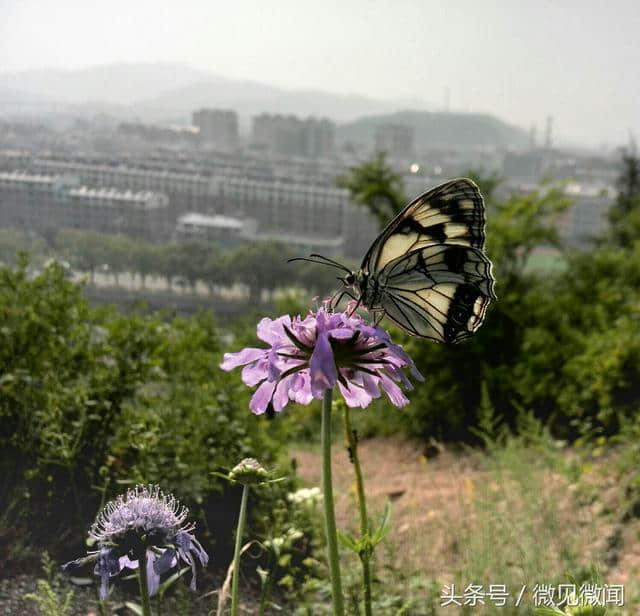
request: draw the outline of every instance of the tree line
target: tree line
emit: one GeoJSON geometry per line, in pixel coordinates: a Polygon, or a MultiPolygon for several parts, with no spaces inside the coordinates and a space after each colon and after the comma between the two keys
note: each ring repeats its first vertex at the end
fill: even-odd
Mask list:
{"type": "Polygon", "coordinates": [[[287,263],[288,259],[301,255],[285,245],[274,242],[258,242],[242,245],[231,251],[223,251],[213,244],[202,242],[174,242],[161,244],[146,242],[120,235],[66,229],[58,231],[46,239],[5,229],[0,231],[0,260],[11,263],[19,251],[28,251],[34,260],[42,263],[48,258],[54,257],[68,263],[73,270],[88,273],[91,283],[95,282],[96,272],[104,272],[113,276],[116,285],[120,284],[120,275],[127,273],[137,276],[143,289],[151,276],[163,278],[170,289],[176,280],[194,289],[199,280],[212,292],[236,284],[246,285],[252,301],[259,299],[263,290],[271,292],[279,288],[299,286],[314,294],[330,292],[336,285],[335,275],[329,270],[301,262],[287,263]]]}

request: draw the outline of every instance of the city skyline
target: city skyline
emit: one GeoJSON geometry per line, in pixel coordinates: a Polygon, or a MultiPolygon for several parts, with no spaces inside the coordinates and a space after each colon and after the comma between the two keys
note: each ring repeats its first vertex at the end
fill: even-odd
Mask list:
{"type": "Polygon", "coordinates": [[[0,77],[11,72],[40,68],[72,69],[116,62],[169,62],[190,65],[206,73],[269,84],[288,89],[313,89],[345,95],[354,94],[397,103],[399,107],[490,113],[526,129],[535,124],[541,133],[547,115],[554,116],[554,132],[559,144],[575,143],[594,146],[606,142],[611,146],[627,143],[630,133],[640,133],[640,120],[634,107],[640,92],[640,78],[634,69],[640,62],[640,48],[634,34],[640,27],[640,13],[634,3],[620,0],[612,3],[530,3],[516,7],[497,2],[477,4],[465,0],[453,7],[444,3],[400,2],[298,3],[282,1],[268,7],[248,1],[227,5],[198,2],[167,3],[161,8],[145,0],[133,5],[118,1],[106,5],[68,1],[52,5],[42,2],[5,0],[0,28],[0,77]]]}

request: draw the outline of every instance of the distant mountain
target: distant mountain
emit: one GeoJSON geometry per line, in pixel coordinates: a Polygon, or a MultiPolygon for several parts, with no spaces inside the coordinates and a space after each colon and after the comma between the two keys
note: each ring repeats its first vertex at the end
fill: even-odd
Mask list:
{"type": "Polygon", "coordinates": [[[425,111],[430,105],[421,101],[383,101],[359,95],[345,95],[313,90],[290,90],[263,83],[230,79],[179,64],[135,64],[120,63],[75,70],[35,70],[12,73],[0,73],[0,104],[4,98],[6,104],[0,110],[38,115],[43,111],[84,117],[98,114],[122,121],[134,119],[145,122],[189,123],[193,110],[204,107],[233,109],[238,112],[242,129],[247,130],[251,117],[264,112],[327,117],[338,123],[337,138],[339,143],[349,141],[372,145],[376,126],[387,123],[407,125],[414,129],[417,149],[428,146],[519,145],[526,143],[527,136],[521,129],[511,126],[492,116],[483,114],[441,113],[425,111]],[[417,111],[397,111],[408,106],[415,107],[417,111]]]}
{"type": "Polygon", "coordinates": [[[386,102],[358,95],[345,95],[313,90],[289,90],[266,84],[256,82],[235,80],[218,77],[167,91],[155,97],[140,101],[133,106],[135,113],[141,116],[181,112],[188,115],[194,110],[202,107],[227,108],[235,109],[240,116],[250,117],[264,112],[271,113],[323,116],[338,121],[350,121],[363,115],[389,112],[397,109],[398,105],[392,102],[386,102]]]}
{"type": "Polygon", "coordinates": [[[42,96],[21,90],[8,87],[0,81],[0,103],[9,104],[24,102],[31,104],[44,103],[45,101],[42,96]]]}
{"type": "Polygon", "coordinates": [[[0,73],[0,93],[4,90],[20,91],[27,98],[37,97],[57,105],[64,104],[73,105],[72,112],[95,113],[111,106],[110,111],[117,117],[128,117],[153,122],[171,120],[188,121],[192,112],[200,107],[231,108],[236,110],[246,125],[251,116],[264,112],[289,114],[325,116],[340,122],[350,121],[364,115],[388,113],[396,110],[403,105],[390,101],[382,101],[358,95],[345,95],[313,90],[289,90],[263,83],[231,79],[177,64],[133,64],[119,63],[74,70],[34,70],[11,73],[0,73]]]}
{"type": "Polygon", "coordinates": [[[150,64],[138,64],[118,63],[73,70],[42,69],[0,74],[0,88],[15,89],[27,94],[34,95],[59,103],[69,103],[82,104],[94,101],[100,103],[129,105],[138,100],[155,96],[164,91],[211,77],[209,74],[183,65],[166,63],[150,64]]]}
{"type": "Polygon", "coordinates": [[[374,144],[376,127],[386,124],[394,124],[410,127],[414,132],[416,149],[420,150],[428,147],[475,146],[524,146],[528,140],[528,135],[524,130],[508,124],[497,118],[488,114],[468,113],[415,111],[400,111],[395,113],[366,117],[338,126],[337,139],[339,143],[351,142],[364,144],[371,148],[374,144]]]}

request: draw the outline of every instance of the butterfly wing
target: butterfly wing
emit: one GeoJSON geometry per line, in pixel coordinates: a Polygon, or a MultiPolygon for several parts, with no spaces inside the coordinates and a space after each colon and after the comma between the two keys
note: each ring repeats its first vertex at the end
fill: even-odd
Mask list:
{"type": "Polygon", "coordinates": [[[447,243],[473,247],[482,250],[484,246],[484,231],[485,223],[483,199],[476,184],[468,179],[463,178],[449,181],[430,190],[419,196],[391,221],[374,242],[363,259],[362,270],[368,273],[379,272],[387,264],[397,258],[408,253],[431,245],[447,243]]]}
{"type": "Polygon", "coordinates": [[[456,179],[441,185],[425,193],[412,202],[391,222],[374,242],[363,260],[362,269],[374,283],[374,292],[368,296],[372,307],[380,307],[388,317],[411,334],[443,342],[458,342],[471,335],[481,325],[490,300],[495,298],[493,287],[495,283],[491,270],[491,263],[483,252],[485,219],[483,199],[475,183],[467,179],[456,179]]]}
{"type": "Polygon", "coordinates": [[[378,274],[379,304],[388,317],[411,334],[442,342],[455,343],[467,338],[479,328],[491,299],[496,299],[493,289],[494,281],[489,260],[479,249],[453,244],[440,244],[412,252],[391,262],[378,274]]]}

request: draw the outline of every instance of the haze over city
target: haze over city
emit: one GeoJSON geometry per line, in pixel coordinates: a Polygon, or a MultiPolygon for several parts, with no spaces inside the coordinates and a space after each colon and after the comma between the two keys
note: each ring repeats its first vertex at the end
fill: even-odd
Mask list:
{"type": "MultiPolygon", "coordinates": [[[[216,76],[268,84],[289,90],[316,90],[343,95],[357,95],[380,101],[387,111],[406,109],[487,112],[528,131],[534,124],[541,135],[548,115],[554,117],[554,141],[560,145],[615,146],[628,142],[630,133],[640,132],[636,111],[640,88],[640,47],[637,42],[640,14],[634,1],[596,2],[477,3],[467,0],[455,3],[404,1],[310,3],[285,0],[274,3],[247,1],[228,3],[196,1],[158,3],[145,0],[133,3],[118,0],[108,3],[72,1],[53,3],[31,0],[4,0],[0,25],[0,84],[16,81],[15,73],[40,69],[72,70],[114,63],[171,63],[175,68],[167,73],[166,90],[216,76]]],[[[133,83],[129,91],[105,91],[99,102],[131,102],[141,98],[133,83]]]]}

